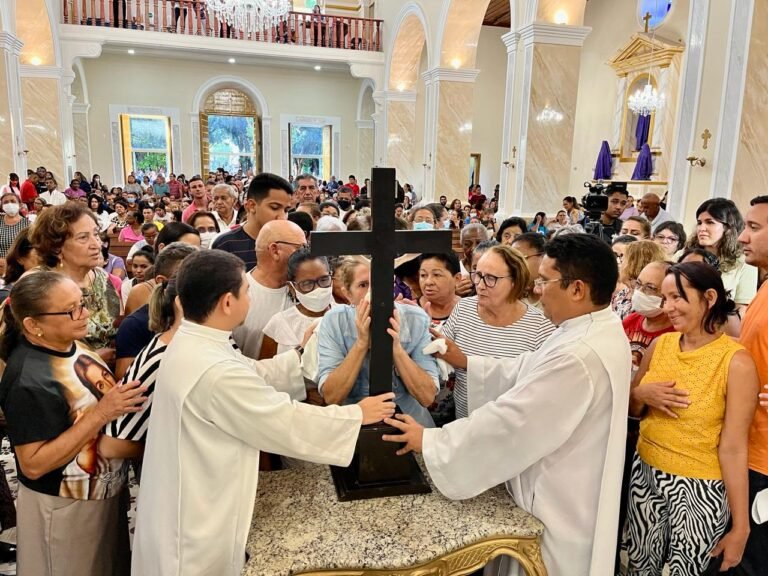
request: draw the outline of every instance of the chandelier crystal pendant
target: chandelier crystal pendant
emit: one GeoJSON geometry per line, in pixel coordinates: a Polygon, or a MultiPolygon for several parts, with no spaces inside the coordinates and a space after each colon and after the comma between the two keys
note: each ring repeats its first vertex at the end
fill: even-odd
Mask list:
{"type": "Polygon", "coordinates": [[[257,37],[257,33],[263,33],[268,29],[276,26],[285,18],[292,7],[292,0],[207,0],[206,4],[209,12],[232,27],[253,39],[257,37]]]}
{"type": "Polygon", "coordinates": [[[629,97],[628,102],[629,109],[641,116],[648,116],[657,110],[663,107],[665,100],[664,95],[659,93],[651,84],[650,79],[644,87],[642,91],[638,89],[634,94],[629,97]]]}

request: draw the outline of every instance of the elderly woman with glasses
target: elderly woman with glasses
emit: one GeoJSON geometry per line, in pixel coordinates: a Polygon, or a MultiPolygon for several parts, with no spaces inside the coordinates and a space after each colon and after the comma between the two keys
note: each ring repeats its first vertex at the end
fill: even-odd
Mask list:
{"type": "Polygon", "coordinates": [[[489,248],[480,259],[470,277],[476,287],[477,295],[461,299],[442,328],[442,335],[456,345],[463,360],[454,364],[456,377],[454,392],[457,419],[468,416],[468,399],[466,357],[474,355],[514,358],[525,352],[537,350],[555,329],[540,311],[521,301],[530,283],[530,273],[525,259],[519,252],[506,245],[497,245],[489,248]]]}
{"type": "MultiPolygon", "coordinates": [[[[317,330],[318,368],[318,390],[327,404],[352,404],[369,395],[370,371],[370,302],[368,297],[370,284],[370,263],[361,259],[352,259],[342,270],[343,291],[351,304],[336,306],[326,313],[317,330]]],[[[439,387],[437,362],[432,356],[423,353],[423,348],[431,342],[429,316],[417,306],[396,303],[389,332],[392,337],[394,368],[392,376],[392,387],[398,407],[424,426],[432,428],[435,424],[427,408],[435,401],[439,387]]]]}
{"type": "Polygon", "coordinates": [[[0,404],[8,422],[8,434],[15,451],[19,479],[17,537],[19,574],[47,574],[107,576],[128,574],[130,570],[127,517],[122,505],[127,476],[122,459],[135,456],[135,451],[112,445],[101,433],[108,423],[126,413],[138,411],[144,401],[143,390],[136,381],[118,387],[114,377],[99,355],[82,342],[89,332],[90,312],[84,301],[80,287],[66,275],[49,270],[23,276],[15,285],[3,313],[4,332],[0,341],[0,356],[7,364],[0,386],[0,404]]]}
{"type": "Polygon", "coordinates": [[[44,211],[38,218],[30,233],[30,240],[42,263],[41,270],[53,269],[66,275],[80,287],[84,301],[89,309],[88,330],[83,340],[94,349],[110,366],[114,361],[114,339],[117,330],[115,322],[121,314],[121,300],[106,271],[101,267],[102,257],[102,245],[99,222],[88,207],[79,203],[70,202],[44,211]]]}

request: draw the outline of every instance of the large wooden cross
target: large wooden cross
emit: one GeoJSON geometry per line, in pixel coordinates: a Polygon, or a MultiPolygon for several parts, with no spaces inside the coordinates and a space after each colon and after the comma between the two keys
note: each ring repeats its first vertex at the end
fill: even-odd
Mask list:
{"type": "Polygon", "coordinates": [[[399,253],[429,253],[450,252],[452,248],[452,234],[450,230],[420,231],[395,231],[394,211],[396,190],[395,170],[391,168],[373,168],[369,192],[372,204],[372,231],[316,232],[311,233],[311,253],[316,256],[367,255],[372,258],[371,273],[371,345],[369,369],[369,394],[373,396],[391,391],[393,363],[392,341],[387,331],[393,311],[394,260],[399,253]]]}

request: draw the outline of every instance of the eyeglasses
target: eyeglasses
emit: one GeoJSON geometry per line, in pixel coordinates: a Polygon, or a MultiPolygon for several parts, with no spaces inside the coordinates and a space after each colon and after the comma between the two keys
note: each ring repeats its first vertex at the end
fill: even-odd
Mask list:
{"type": "Polygon", "coordinates": [[[75,321],[81,319],[83,316],[83,311],[87,308],[85,302],[81,301],[78,305],[75,306],[72,310],[60,312],[47,312],[34,314],[33,316],[61,316],[65,315],[69,316],[71,320],[75,321]]]}
{"type": "Polygon", "coordinates": [[[473,284],[477,286],[481,281],[484,282],[487,288],[493,288],[497,284],[498,280],[505,278],[510,278],[513,276],[497,276],[488,274],[484,274],[475,271],[470,273],[470,278],[473,284]]]}
{"type": "Polygon", "coordinates": [[[283,244],[291,246],[295,248],[295,252],[301,249],[308,249],[308,245],[305,243],[295,243],[287,241],[276,241],[273,243],[278,244],[283,244]]]}
{"type": "Polygon", "coordinates": [[[306,280],[295,283],[291,283],[296,289],[302,293],[308,293],[315,289],[315,287],[326,288],[330,287],[332,284],[332,275],[325,275],[313,280],[306,280]]]}
{"type": "Polygon", "coordinates": [[[532,257],[544,256],[543,255],[545,254],[542,252],[538,252],[540,253],[536,253],[528,255],[524,255],[523,258],[526,260],[532,257]]]}
{"type": "Polygon", "coordinates": [[[677,243],[680,239],[676,236],[668,236],[660,234],[656,234],[654,238],[659,242],[665,244],[670,244],[677,243]]]}
{"type": "Polygon", "coordinates": [[[644,284],[638,280],[635,280],[632,284],[633,288],[647,295],[654,296],[660,296],[661,294],[660,290],[651,284],[644,284]]]}
{"type": "Polygon", "coordinates": [[[558,278],[554,279],[546,280],[539,278],[535,280],[534,281],[534,287],[540,289],[545,285],[550,283],[562,281],[566,281],[567,283],[567,278],[558,278]]]}

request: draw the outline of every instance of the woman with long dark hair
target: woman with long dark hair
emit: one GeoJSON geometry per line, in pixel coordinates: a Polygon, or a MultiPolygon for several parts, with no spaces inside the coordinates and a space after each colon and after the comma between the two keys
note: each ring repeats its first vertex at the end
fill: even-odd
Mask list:
{"type": "Polygon", "coordinates": [[[739,565],[749,532],[748,486],[748,434],[756,408],[759,381],[754,362],[748,351],[725,334],[723,328],[734,307],[716,270],[704,262],[691,262],[671,266],[660,286],[664,310],[675,331],[659,336],[648,349],[633,380],[630,401],[630,415],[641,419],[640,434],[631,475],[628,519],[630,529],[629,574],[661,574],[664,564],[669,564],[671,574],[702,574],[714,556],[723,556],[721,571],[739,565]]]}

